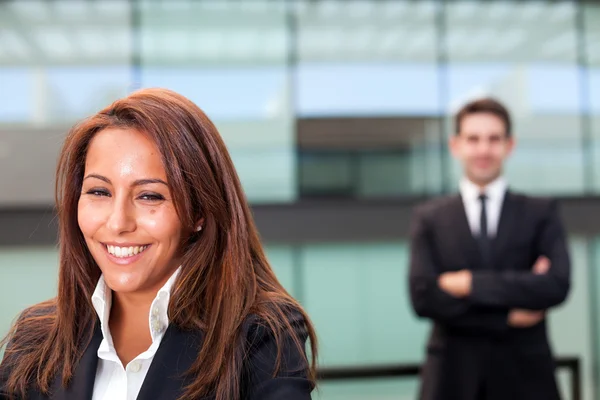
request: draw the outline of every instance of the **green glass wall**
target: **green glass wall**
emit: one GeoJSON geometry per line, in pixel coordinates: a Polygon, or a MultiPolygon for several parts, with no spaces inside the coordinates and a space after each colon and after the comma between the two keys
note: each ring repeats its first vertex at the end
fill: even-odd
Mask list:
{"type": "MultiPolygon", "coordinates": [[[[405,242],[385,243],[349,243],[309,245],[297,247],[281,245],[267,246],[268,256],[279,278],[286,287],[304,306],[315,324],[320,342],[320,366],[366,365],[422,362],[429,325],[427,321],[416,319],[410,307],[407,289],[408,248],[405,242]]],[[[584,399],[592,399],[594,355],[597,328],[594,313],[598,309],[594,295],[600,284],[598,276],[593,269],[600,259],[594,250],[600,242],[574,237],[569,241],[573,262],[573,288],[567,303],[550,313],[551,334],[556,354],[560,356],[579,356],[582,363],[584,399]]],[[[5,249],[0,252],[0,276],[3,282],[9,282],[0,293],[0,330],[4,334],[18,312],[27,306],[51,297],[56,293],[57,267],[57,252],[51,248],[32,249],[5,249]]],[[[360,382],[326,383],[322,384],[315,398],[324,400],[361,399],[368,398],[374,400],[414,398],[418,382],[416,378],[400,378],[360,382]]],[[[560,372],[561,385],[567,400],[570,392],[568,372],[560,372]]]]}

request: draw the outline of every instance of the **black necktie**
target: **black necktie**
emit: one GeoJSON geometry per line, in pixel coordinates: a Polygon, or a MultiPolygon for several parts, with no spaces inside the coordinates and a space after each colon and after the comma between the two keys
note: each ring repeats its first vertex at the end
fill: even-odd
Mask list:
{"type": "Polygon", "coordinates": [[[491,244],[490,238],[488,232],[487,207],[486,208],[487,197],[484,193],[479,196],[479,200],[481,204],[480,226],[479,239],[479,244],[485,267],[490,269],[492,265],[491,244]]]}

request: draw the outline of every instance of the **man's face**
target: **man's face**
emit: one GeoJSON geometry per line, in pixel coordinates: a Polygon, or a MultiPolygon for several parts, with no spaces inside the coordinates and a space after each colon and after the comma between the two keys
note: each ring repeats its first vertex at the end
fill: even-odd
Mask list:
{"type": "Polygon", "coordinates": [[[514,139],[507,135],[506,127],[502,119],[494,114],[485,112],[467,114],[460,123],[460,132],[450,139],[450,149],[452,153],[462,164],[466,177],[474,183],[480,186],[485,186],[501,175],[504,161],[510,154],[514,146],[514,139]]]}

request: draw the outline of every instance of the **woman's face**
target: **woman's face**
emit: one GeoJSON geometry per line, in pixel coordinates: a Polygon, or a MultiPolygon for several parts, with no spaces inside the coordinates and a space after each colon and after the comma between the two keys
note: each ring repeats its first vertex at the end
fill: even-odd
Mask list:
{"type": "Polygon", "coordinates": [[[158,147],[147,136],[137,131],[128,129],[106,129],[96,134],[90,144],[86,158],[83,184],[78,206],[78,223],[91,253],[102,271],[107,285],[117,293],[156,293],[179,265],[177,255],[182,235],[182,225],[177,214],[158,147]]]}

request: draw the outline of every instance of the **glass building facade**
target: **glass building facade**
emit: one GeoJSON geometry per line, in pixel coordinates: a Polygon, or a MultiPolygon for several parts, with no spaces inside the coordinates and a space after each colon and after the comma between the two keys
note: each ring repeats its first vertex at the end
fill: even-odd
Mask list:
{"type": "MultiPolygon", "coordinates": [[[[30,0],[0,2],[0,210],[52,207],[54,163],[63,137],[70,125],[139,87],[166,87],[182,93],[198,104],[217,125],[229,148],[248,197],[252,205],[294,205],[307,199],[342,198],[354,201],[384,198],[394,202],[455,191],[461,170],[448,153],[445,142],[453,132],[452,115],[465,100],[489,94],[505,102],[512,112],[517,146],[505,172],[512,187],[533,194],[563,197],[587,197],[600,195],[600,3],[592,1],[412,1],[254,0],[250,1],[30,0]]],[[[407,295],[408,244],[405,237],[392,241],[266,242],[268,255],[281,281],[305,306],[315,322],[321,343],[320,366],[422,362],[429,324],[414,317],[407,295]]],[[[600,301],[595,293],[600,287],[600,240],[594,235],[572,234],[570,238],[574,284],[568,302],[550,314],[550,324],[557,354],[581,357],[584,399],[600,399],[598,366],[600,331],[597,323],[600,301]]],[[[57,252],[52,246],[0,246],[0,280],[12,282],[0,291],[0,331],[5,332],[18,310],[55,295],[57,252]]],[[[415,399],[417,377],[321,384],[315,399],[415,399]]],[[[561,385],[567,399],[570,390],[567,378],[561,371],[561,385]]]]}

